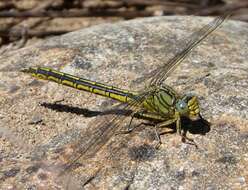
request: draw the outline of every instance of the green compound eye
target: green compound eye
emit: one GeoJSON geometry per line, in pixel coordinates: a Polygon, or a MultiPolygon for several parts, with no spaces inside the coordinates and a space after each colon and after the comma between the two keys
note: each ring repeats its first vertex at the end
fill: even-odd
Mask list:
{"type": "Polygon", "coordinates": [[[185,109],[187,105],[184,101],[180,102],[179,105],[180,109],[185,109]]]}
{"type": "Polygon", "coordinates": [[[176,108],[179,113],[183,115],[187,113],[188,113],[188,108],[187,103],[183,100],[179,100],[176,105],[176,108]]]}

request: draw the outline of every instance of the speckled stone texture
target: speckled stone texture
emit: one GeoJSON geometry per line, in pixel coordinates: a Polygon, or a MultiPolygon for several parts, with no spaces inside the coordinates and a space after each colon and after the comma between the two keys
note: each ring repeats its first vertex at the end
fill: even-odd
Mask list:
{"type": "MultiPolygon", "coordinates": [[[[79,91],[53,83],[41,81],[19,72],[21,68],[32,66],[48,66],[69,73],[127,89],[141,89],[145,86],[143,79],[154,69],[159,65],[163,64],[178,51],[184,44],[183,39],[187,39],[190,34],[209,22],[213,18],[187,17],[176,17],[159,17],[140,19],[114,24],[105,24],[74,32],[42,42],[36,45],[0,56],[0,148],[0,189],[135,189],[248,189],[248,183],[248,42],[248,25],[242,22],[230,21],[225,22],[221,28],[216,31],[191,53],[165,82],[181,93],[188,92],[196,94],[199,98],[201,104],[203,117],[212,124],[205,130],[189,130],[188,136],[195,140],[199,148],[183,143],[177,134],[167,134],[162,136],[163,145],[158,150],[154,149],[154,131],[152,127],[142,125],[130,134],[115,135],[91,158],[80,159],[72,165],[70,169],[65,170],[63,164],[74,159],[87,138],[96,136],[99,125],[103,122],[101,112],[114,102],[104,98],[79,91]]],[[[196,121],[193,125],[199,129],[204,125],[196,121]]],[[[141,120],[135,120],[133,124],[139,124],[141,120]]],[[[184,126],[189,125],[189,121],[185,121],[184,126]]]]}

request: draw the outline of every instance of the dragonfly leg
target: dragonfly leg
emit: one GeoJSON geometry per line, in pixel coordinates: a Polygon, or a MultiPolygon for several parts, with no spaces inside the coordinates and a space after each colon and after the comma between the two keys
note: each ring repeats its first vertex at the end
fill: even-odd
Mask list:
{"type": "Polygon", "coordinates": [[[193,139],[186,136],[186,132],[185,130],[181,136],[182,136],[182,142],[187,144],[194,145],[197,149],[198,147],[194,140],[193,139]],[[188,142],[186,142],[187,139],[188,142]]]}
{"type": "Polygon", "coordinates": [[[157,127],[159,126],[155,125],[155,133],[157,142],[155,146],[156,149],[160,149],[159,148],[162,143],[160,136],[160,135],[157,131],[157,127]]]}
{"type": "Polygon", "coordinates": [[[194,142],[194,140],[186,136],[187,131],[185,130],[184,129],[182,134],[181,121],[180,116],[177,112],[176,114],[177,115],[176,118],[177,118],[176,123],[176,127],[177,131],[181,137],[182,138],[182,142],[184,143],[193,145],[197,148],[198,148],[197,144],[194,142]],[[187,141],[189,142],[186,142],[187,141]]]}
{"type": "Polygon", "coordinates": [[[134,130],[135,126],[132,127],[131,125],[136,113],[132,113],[131,116],[131,118],[128,126],[127,129],[128,132],[132,132],[134,130]]]}
{"type": "Polygon", "coordinates": [[[179,135],[181,136],[181,129],[182,131],[181,124],[181,120],[180,116],[178,112],[175,113],[176,123],[176,129],[179,135]]]}
{"type": "Polygon", "coordinates": [[[162,144],[161,140],[160,135],[157,131],[158,128],[162,128],[167,126],[171,124],[176,122],[176,130],[178,133],[182,138],[182,142],[194,145],[197,147],[197,146],[193,139],[187,137],[186,135],[186,131],[184,131],[184,129],[182,134],[181,121],[180,115],[177,111],[175,114],[175,117],[172,119],[159,123],[155,126],[155,131],[156,137],[158,141],[158,144],[155,146],[158,147],[162,144]],[[188,142],[185,141],[187,140],[188,142]]]}
{"type": "Polygon", "coordinates": [[[155,126],[155,132],[156,138],[158,142],[155,147],[156,148],[158,149],[162,143],[160,136],[160,132],[159,134],[157,130],[159,128],[167,127],[167,126],[172,124],[176,122],[178,120],[175,118],[161,122],[156,125],[155,126]]]}
{"type": "Polygon", "coordinates": [[[134,112],[131,114],[131,118],[127,128],[127,130],[119,130],[121,131],[117,132],[117,136],[119,134],[127,134],[132,132],[137,126],[131,126],[132,122],[135,117],[135,115],[138,115],[144,112],[142,111],[137,111],[139,112],[134,112]]]}
{"type": "Polygon", "coordinates": [[[134,130],[135,126],[133,127],[131,127],[131,123],[132,123],[134,117],[132,113],[131,118],[129,124],[127,128],[127,130],[122,130],[117,133],[118,134],[126,134],[130,133],[134,130]]]}

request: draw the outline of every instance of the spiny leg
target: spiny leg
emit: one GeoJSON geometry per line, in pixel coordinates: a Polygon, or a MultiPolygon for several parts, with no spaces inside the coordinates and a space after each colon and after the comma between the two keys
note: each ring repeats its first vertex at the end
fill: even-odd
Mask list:
{"type": "Polygon", "coordinates": [[[155,125],[155,133],[157,142],[155,146],[156,149],[158,149],[162,143],[160,136],[160,135],[159,133],[158,135],[157,128],[159,126],[155,125]]]}
{"type": "Polygon", "coordinates": [[[162,143],[160,136],[160,135],[157,131],[158,128],[168,127],[167,126],[172,124],[176,122],[177,120],[178,119],[175,118],[165,121],[162,122],[157,124],[156,126],[155,124],[155,132],[156,138],[158,142],[155,146],[156,149],[158,149],[162,143]]]}
{"type": "Polygon", "coordinates": [[[134,111],[131,115],[131,118],[127,128],[127,130],[121,130],[115,134],[117,135],[122,134],[126,134],[130,133],[137,127],[143,124],[144,123],[141,123],[138,125],[131,127],[131,125],[133,120],[136,116],[137,115],[143,114],[144,112],[142,109],[141,111],[135,112],[134,111]]]}
{"type": "Polygon", "coordinates": [[[176,114],[175,112],[177,120],[176,123],[176,128],[178,133],[181,137],[183,143],[194,145],[197,149],[198,148],[196,144],[193,139],[187,137],[186,134],[187,131],[185,130],[184,129],[182,134],[181,121],[180,115],[177,111],[176,114]],[[188,141],[190,142],[186,142],[186,140],[188,141]]]}
{"type": "Polygon", "coordinates": [[[194,145],[197,149],[198,147],[197,145],[194,141],[194,140],[186,136],[187,131],[185,130],[184,129],[182,134],[181,130],[182,131],[181,125],[181,121],[179,113],[177,117],[178,118],[176,124],[176,128],[178,133],[181,137],[182,142],[187,144],[194,145]],[[185,141],[187,140],[188,142],[185,141]]]}
{"type": "Polygon", "coordinates": [[[157,142],[156,148],[157,148],[162,144],[160,136],[161,134],[162,133],[158,134],[157,129],[157,128],[161,128],[166,127],[171,124],[175,122],[176,122],[176,130],[178,133],[182,138],[182,142],[185,143],[193,145],[197,148],[198,148],[196,144],[193,139],[187,137],[186,135],[186,131],[184,129],[182,134],[181,121],[180,115],[177,111],[175,114],[175,118],[165,121],[156,125],[155,127],[155,131],[156,137],[158,141],[158,144],[157,142]],[[186,140],[188,141],[190,142],[186,142],[186,140]]]}
{"type": "Polygon", "coordinates": [[[168,134],[175,134],[176,133],[176,129],[172,128],[168,128],[170,127],[166,128],[167,129],[161,132],[159,132],[160,136],[168,134]]]}
{"type": "Polygon", "coordinates": [[[181,135],[182,139],[182,142],[187,144],[194,145],[197,149],[198,147],[194,140],[193,139],[186,136],[187,131],[186,130],[182,132],[184,133],[181,135]]]}
{"type": "Polygon", "coordinates": [[[175,114],[176,122],[176,130],[181,137],[181,129],[182,131],[181,126],[181,120],[180,115],[177,111],[175,114]]]}

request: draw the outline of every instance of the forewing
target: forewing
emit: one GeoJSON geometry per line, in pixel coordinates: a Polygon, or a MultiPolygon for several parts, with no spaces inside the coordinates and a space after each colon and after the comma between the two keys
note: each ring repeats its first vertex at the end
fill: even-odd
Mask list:
{"type": "Polygon", "coordinates": [[[154,86],[159,87],[166,79],[185,58],[195,47],[221,25],[229,16],[229,14],[227,14],[215,18],[215,19],[208,24],[206,25],[198,31],[194,33],[190,36],[189,35],[188,40],[184,40],[185,42],[181,44],[187,44],[181,48],[175,56],[166,63],[152,72],[151,73],[151,78],[147,80],[150,80],[150,86],[154,86]]]}
{"type": "Polygon", "coordinates": [[[99,118],[94,122],[94,126],[88,126],[90,127],[94,127],[95,130],[93,134],[92,131],[87,131],[83,134],[83,138],[78,140],[74,144],[75,150],[73,150],[73,156],[69,158],[64,171],[66,171],[69,169],[80,159],[87,160],[85,159],[91,158],[100,150],[102,146],[106,144],[109,139],[122,127],[123,127],[123,123],[129,119],[131,114],[137,112],[144,101],[153,91],[147,91],[137,96],[132,99],[128,103],[122,103],[112,109],[115,110],[122,110],[118,115],[104,115],[99,118]]]}

